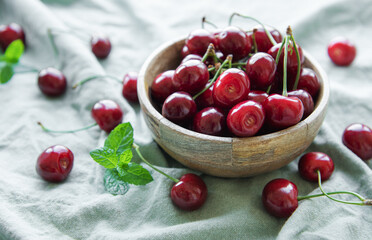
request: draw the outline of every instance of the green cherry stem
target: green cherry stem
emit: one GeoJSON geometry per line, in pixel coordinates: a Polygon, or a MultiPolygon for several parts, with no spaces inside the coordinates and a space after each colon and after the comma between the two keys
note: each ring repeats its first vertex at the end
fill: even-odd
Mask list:
{"type": "Polygon", "coordinates": [[[288,52],[289,36],[286,36],[285,38],[284,53],[283,70],[283,90],[282,95],[287,97],[288,96],[287,89],[287,68],[288,52]]]}
{"type": "Polygon", "coordinates": [[[297,68],[296,79],[293,88],[293,90],[296,90],[297,88],[300,76],[301,68],[301,61],[298,49],[293,35],[292,30],[290,26],[288,26],[287,31],[287,35],[288,33],[293,44],[296,55],[298,67],[297,68]]]}
{"type": "MultiPolygon", "coordinates": [[[[283,48],[285,44],[286,39],[285,37],[282,41],[282,43],[279,49],[275,59],[276,65],[278,65],[279,64],[280,56],[283,50],[283,48]]],[[[269,94],[271,90],[272,85],[270,85],[267,90],[266,93],[269,94]]]]}
{"type": "Polygon", "coordinates": [[[37,124],[41,127],[43,131],[47,132],[56,133],[73,133],[89,129],[93,127],[99,125],[96,123],[94,123],[85,127],[79,129],[71,130],[60,131],[56,130],[52,130],[45,127],[41,122],[37,122],[37,124]]]}
{"type": "Polygon", "coordinates": [[[208,57],[212,57],[215,64],[221,62],[222,62],[221,59],[218,58],[215,52],[214,44],[210,43],[205,54],[204,55],[201,61],[204,63],[205,63],[208,58],[208,57]]]}
{"type": "Polygon", "coordinates": [[[254,52],[255,53],[257,53],[258,49],[257,51],[257,43],[255,38],[255,34],[257,31],[257,30],[255,27],[253,30],[252,36],[251,34],[253,44],[254,52]]]}
{"type": "Polygon", "coordinates": [[[193,97],[194,100],[198,97],[213,85],[213,84],[221,73],[224,66],[227,64],[231,63],[232,59],[232,55],[228,55],[226,58],[226,59],[221,65],[217,71],[213,78],[210,82],[205,88],[195,95],[193,97]]]}
{"type": "Polygon", "coordinates": [[[216,26],[216,25],[209,21],[207,21],[205,15],[202,19],[202,27],[204,30],[205,26],[205,22],[206,23],[217,29],[219,28],[216,26]]]}
{"type": "Polygon", "coordinates": [[[122,83],[122,81],[118,78],[114,76],[108,75],[95,75],[90,77],[89,77],[79,82],[72,86],[73,89],[77,88],[77,87],[82,85],[89,81],[96,79],[101,79],[106,78],[115,80],[119,83],[122,83]]]}
{"type": "Polygon", "coordinates": [[[161,174],[165,176],[170,179],[176,183],[180,182],[179,181],[179,180],[170,176],[162,171],[158,169],[145,159],[142,155],[139,149],[140,148],[137,144],[133,143],[132,146],[135,150],[138,155],[143,162],[156,171],[161,174]]]}
{"type": "Polygon", "coordinates": [[[239,14],[240,13],[234,13],[230,16],[229,21],[229,25],[231,25],[232,24],[232,20],[234,16],[238,16],[244,18],[250,19],[256,22],[262,26],[271,43],[273,44],[271,45],[276,45],[277,43],[269,31],[266,29],[265,25],[258,20],[252,17],[239,14]]]}

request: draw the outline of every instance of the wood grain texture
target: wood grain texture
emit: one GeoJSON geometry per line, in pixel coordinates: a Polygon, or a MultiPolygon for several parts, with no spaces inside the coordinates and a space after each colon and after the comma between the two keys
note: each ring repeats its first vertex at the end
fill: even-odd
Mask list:
{"type": "Polygon", "coordinates": [[[317,74],[321,87],[314,111],[304,120],[292,127],[273,133],[260,136],[245,138],[216,137],[198,133],[179,126],[164,118],[155,108],[150,96],[150,89],[152,82],[158,74],[167,70],[176,68],[180,61],[180,52],[184,44],[184,38],[168,42],[160,47],[150,55],[142,67],[138,79],[137,91],[142,110],[144,114],[145,120],[153,135],[154,140],[171,156],[188,167],[211,175],[225,177],[247,177],[275,170],[289,163],[302,154],[315,138],[325,117],[329,96],[329,83],[326,75],[317,62],[305,51],[305,66],[313,69],[317,74]]]}

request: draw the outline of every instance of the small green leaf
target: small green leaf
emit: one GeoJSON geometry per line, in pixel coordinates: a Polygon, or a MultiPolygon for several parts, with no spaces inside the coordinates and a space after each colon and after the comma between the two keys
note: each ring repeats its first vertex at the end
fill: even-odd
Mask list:
{"type": "Polygon", "coordinates": [[[126,164],[130,163],[130,162],[132,159],[133,155],[131,149],[128,149],[123,152],[121,154],[119,158],[119,163],[122,164],[126,164]]]}
{"type": "Polygon", "coordinates": [[[104,184],[106,191],[114,195],[123,195],[129,190],[129,186],[128,183],[124,182],[119,175],[117,170],[115,169],[106,169],[104,176],[104,184]]]}
{"type": "Polygon", "coordinates": [[[0,84],[4,84],[8,82],[12,77],[14,73],[13,68],[13,67],[7,64],[3,66],[0,69],[0,84]]]}
{"type": "Polygon", "coordinates": [[[100,149],[96,149],[90,152],[91,157],[98,163],[106,168],[114,168],[116,167],[118,162],[118,158],[114,151],[115,150],[110,149],[103,147],[105,148],[100,149]]]}
{"type": "Polygon", "coordinates": [[[5,62],[6,61],[9,63],[17,63],[22,55],[24,51],[24,46],[23,42],[19,39],[14,41],[7,47],[7,48],[4,54],[5,58],[5,62]]]}
{"type": "Polygon", "coordinates": [[[113,129],[105,141],[104,146],[105,147],[114,150],[115,154],[119,156],[120,156],[122,152],[123,152],[129,148],[131,148],[133,143],[133,129],[130,123],[129,122],[125,123],[119,124],[114,130],[113,129]]]}
{"type": "Polygon", "coordinates": [[[122,180],[130,184],[139,185],[145,185],[152,181],[153,181],[153,179],[149,171],[141,166],[141,165],[135,163],[131,163],[127,164],[119,163],[117,168],[116,168],[122,180]]]}

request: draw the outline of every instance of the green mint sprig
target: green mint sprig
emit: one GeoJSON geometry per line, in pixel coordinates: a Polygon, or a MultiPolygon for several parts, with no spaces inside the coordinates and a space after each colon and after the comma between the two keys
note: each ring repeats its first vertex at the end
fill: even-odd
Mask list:
{"type": "Polygon", "coordinates": [[[17,64],[24,51],[24,45],[22,41],[20,40],[15,40],[8,46],[3,55],[0,55],[0,84],[4,84],[8,82],[12,77],[14,74],[14,65],[17,64]]]}

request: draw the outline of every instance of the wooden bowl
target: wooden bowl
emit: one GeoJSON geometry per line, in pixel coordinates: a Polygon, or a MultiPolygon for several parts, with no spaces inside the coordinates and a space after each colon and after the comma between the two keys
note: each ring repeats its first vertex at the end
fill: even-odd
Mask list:
{"type": "Polygon", "coordinates": [[[139,73],[137,89],[139,99],[146,123],[152,132],[154,140],[171,156],[187,167],[215,176],[226,177],[247,177],[275,170],[289,163],[302,154],[308,147],[316,136],[325,117],[329,96],[329,83],[326,75],[317,62],[308,54],[304,51],[305,59],[305,66],[313,69],[316,73],[321,85],[314,111],[308,117],[297,124],[286,129],[265,135],[244,138],[232,137],[216,137],[195,132],[184,128],[173,123],[165,118],[155,109],[150,96],[150,88],[153,81],[158,74],[167,70],[176,69],[180,62],[180,52],[185,42],[184,38],[166,43],[153,52],[146,60],[139,73]]]}

